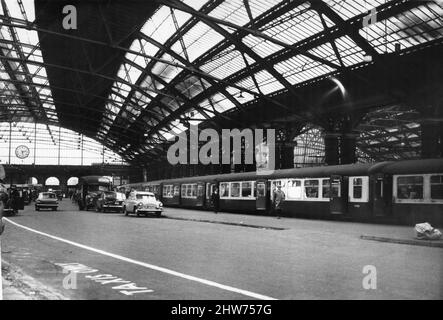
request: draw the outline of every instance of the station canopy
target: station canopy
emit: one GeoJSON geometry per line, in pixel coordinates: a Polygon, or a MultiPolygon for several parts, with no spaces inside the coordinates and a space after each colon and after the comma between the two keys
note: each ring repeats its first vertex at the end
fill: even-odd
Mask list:
{"type": "MultiPolygon", "coordinates": [[[[164,143],[187,128],[186,123],[215,123],[229,112],[262,99],[272,100],[277,94],[314,83],[322,79],[375,63],[367,56],[393,53],[397,50],[410,51],[443,40],[443,1],[371,0],[318,0],[312,1],[282,0],[208,0],[102,1],[0,0],[0,122],[40,123],[51,133],[51,126],[62,127],[96,140],[131,163],[140,164],[164,154],[164,143]],[[63,29],[63,7],[69,3],[77,8],[77,30],[63,29]]],[[[407,137],[418,138],[420,125],[415,122],[413,106],[392,105],[368,115],[360,125],[359,148],[370,158],[376,158],[378,153],[388,159],[393,147],[418,147],[407,137]]],[[[399,158],[412,156],[397,151],[399,158]]]]}

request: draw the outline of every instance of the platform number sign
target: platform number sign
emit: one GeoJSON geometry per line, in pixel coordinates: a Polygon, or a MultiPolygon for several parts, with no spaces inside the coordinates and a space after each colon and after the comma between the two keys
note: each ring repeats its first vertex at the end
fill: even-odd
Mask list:
{"type": "Polygon", "coordinates": [[[24,159],[28,157],[30,153],[30,151],[28,147],[24,145],[20,145],[22,146],[18,146],[15,151],[16,156],[20,159],[24,159]]]}

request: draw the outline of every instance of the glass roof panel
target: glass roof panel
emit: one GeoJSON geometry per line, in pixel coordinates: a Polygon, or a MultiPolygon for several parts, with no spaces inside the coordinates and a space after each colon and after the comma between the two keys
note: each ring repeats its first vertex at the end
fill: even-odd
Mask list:
{"type": "Polygon", "coordinates": [[[345,0],[325,0],[323,1],[338,13],[345,21],[353,17],[363,13],[367,12],[376,7],[386,2],[386,0],[345,0]]]}
{"type": "Polygon", "coordinates": [[[261,28],[261,31],[268,35],[287,44],[293,44],[322,31],[323,27],[318,14],[315,10],[311,10],[308,2],[301,5],[277,18],[261,28]]]}
{"type": "Polygon", "coordinates": [[[27,122],[12,122],[11,124],[4,122],[0,122],[0,159],[0,163],[23,164],[34,164],[38,165],[49,164],[74,165],[90,165],[94,163],[101,163],[104,158],[107,163],[122,164],[127,164],[118,155],[98,142],[94,140],[70,130],[51,125],[38,124],[27,122]],[[18,159],[15,155],[15,149],[22,145],[27,146],[30,150],[30,156],[24,159],[18,159]],[[11,134],[11,148],[9,148],[9,142],[11,134]],[[60,149],[60,161],[58,163],[59,151],[60,149]],[[105,154],[103,158],[103,150],[105,154]]]}
{"type": "MultiPolygon", "coordinates": [[[[226,21],[242,26],[248,23],[249,19],[247,14],[243,0],[226,0],[215,9],[209,13],[209,16],[226,21]]],[[[232,33],[234,30],[230,28],[224,27],[228,32],[232,33]]]]}
{"type": "Polygon", "coordinates": [[[395,44],[399,44],[401,49],[412,47],[434,40],[439,39],[443,37],[443,24],[442,20],[443,14],[443,4],[422,2],[424,4],[405,13],[402,13],[388,19],[372,24],[365,28],[359,31],[361,36],[365,38],[379,53],[391,53],[395,51],[395,44]]]}

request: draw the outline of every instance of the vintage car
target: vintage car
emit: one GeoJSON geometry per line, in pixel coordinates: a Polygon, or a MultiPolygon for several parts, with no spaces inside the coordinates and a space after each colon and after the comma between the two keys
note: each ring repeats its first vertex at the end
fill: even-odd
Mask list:
{"type": "Polygon", "coordinates": [[[60,201],[64,200],[63,199],[64,194],[63,194],[62,190],[55,190],[53,191],[56,195],[58,200],[60,201]]]}
{"type": "Polygon", "coordinates": [[[138,216],[143,215],[153,214],[158,217],[161,216],[163,209],[163,204],[155,197],[154,193],[150,192],[142,191],[132,191],[129,195],[125,202],[123,210],[125,215],[134,214],[138,216]]]}
{"type": "Polygon", "coordinates": [[[87,212],[89,209],[93,209],[96,207],[96,203],[97,199],[101,196],[102,192],[103,191],[98,191],[96,192],[87,192],[84,202],[84,208],[87,212]]]}
{"type": "Polygon", "coordinates": [[[55,193],[51,192],[40,192],[38,196],[35,203],[35,209],[36,211],[40,211],[40,209],[51,209],[55,212],[58,208],[58,201],[57,196],[55,193]]]}
{"type": "Polygon", "coordinates": [[[112,191],[103,191],[97,198],[95,204],[96,211],[102,212],[113,211],[119,212],[123,212],[124,202],[126,198],[124,194],[118,192],[112,191]]]}

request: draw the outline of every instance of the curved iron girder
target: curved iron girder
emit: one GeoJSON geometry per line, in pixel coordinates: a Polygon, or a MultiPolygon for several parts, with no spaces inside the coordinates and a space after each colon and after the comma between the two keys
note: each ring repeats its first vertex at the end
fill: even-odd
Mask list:
{"type": "MultiPolygon", "coordinates": [[[[303,55],[313,60],[321,63],[330,67],[334,69],[339,69],[340,65],[336,65],[313,54],[299,50],[294,46],[267,35],[260,31],[246,27],[236,25],[236,24],[216,18],[210,16],[196,10],[191,7],[180,1],[174,0],[155,0],[156,2],[161,4],[187,13],[200,18],[201,21],[205,21],[205,23],[209,23],[217,25],[223,25],[237,30],[241,30],[246,32],[250,34],[268,41],[278,45],[284,48],[295,50],[299,54],[303,55]]],[[[305,2],[303,1],[297,4],[305,2]]]]}
{"type": "MultiPolygon", "coordinates": [[[[2,81],[11,83],[16,84],[24,84],[30,86],[46,88],[50,89],[53,88],[60,90],[63,90],[75,93],[84,93],[78,90],[55,86],[47,84],[34,83],[34,82],[30,83],[25,81],[17,81],[10,79],[3,79],[2,81]]],[[[40,97],[44,96],[51,97],[52,101],[41,101],[44,102],[49,103],[55,106],[55,103],[61,103],[67,105],[71,105],[78,109],[82,109],[90,111],[95,110],[86,106],[75,103],[71,103],[58,101],[54,100],[52,96],[44,95],[40,93],[40,97]]],[[[100,98],[106,102],[110,103],[114,103],[113,99],[105,98],[105,100],[102,96],[94,95],[96,94],[87,93],[87,95],[93,97],[100,98]]],[[[153,110],[148,110],[154,117],[159,122],[163,116],[163,115],[157,113],[153,110]]],[[[108,114],[114,115],[121,118],[123,121],[127,119],[113,112],[107,110],[108,114]]],[[[111,92],[123,99],[124,97],[120,93],[116,92],[111,92]]],[[[135,109],[141,110],[143,108],[137,105],[135,109]]]]}
{"type": "MultiPolygon", "coordinates": [[[[229,82],[225,80],[221,80],[206,73],[202,74],[200,69],[196,69],[198,73],[211,83],[213,83],[212,80],[216,80],[218,83],[210,88],[211,89],[215,88],[224,95],[232,102],[237,106],[241,108],[241,104],[226,91],[225,87],[233,87],[248,93],[254,96],[260,97],[265,99],[276,105],[285,109],[289,109],[287,107],[273,100],[266,96],[233,84],[233,82],[229,82]],[[224,86],[220,86],[223,82],[224,86]]],[[[148,41],[164,50],[174,58],[190,68],[195,70],[196,67],[178,54],[169,48],[166,48],[161,44],[154,40],[149,38],[144,35],[140,35],[148,41]]],[[[195,107],[195,103],[191,104],[186,104],[182,106],[178,109],[166,119],[162,123],[163,127],[167,123],[171,121],[176,117],[190,109],[195,107]]],[[[153,134],[156,130],[148,132],[149,135],[153,134]]],[[[213,94],[208,94],[207,97],[209,97],[213,94]]],[[[160,124],[156,129],[160,128],[161,126],[160,124]]],[[[197,96],[199,96],[203,93],[201,93],[197,96]]]]}
{"type": "MultiPolygon", "coordinates": [[[[140,35],[138,41],[141,38],[150,43],[155,45],[160,49],[158,53],[154,54],[156,58],[160,59],[165,52],[165,48],[169,48],[173,43],[177,41],[181,33],[189,31],[197,22],[197,19],[192,18],[184,24],[179,30],[162,45],[152,40],[141,32],[139,32],[140,35]]],[[[145,68],[141,68],[137,64],[137,66],[142,72],[135,83],[140,84],[145,79],[147,74],[157,62],[161,62],[155,59],[151,59],[145,68]]],[[[212,10],[225,0],[214,0],[210,1],[202,7],[201,11],[208,12],[212,10]]],[[[125,100],[124,105],[126,104],[134,93],[132,89],[125,100]]],[[[142,52],[145,53],[142,45],[140,42],[140,47],[142,48],[142,52]]],[[[169,112],[173,112],[170,109],[169,112]]]]}

